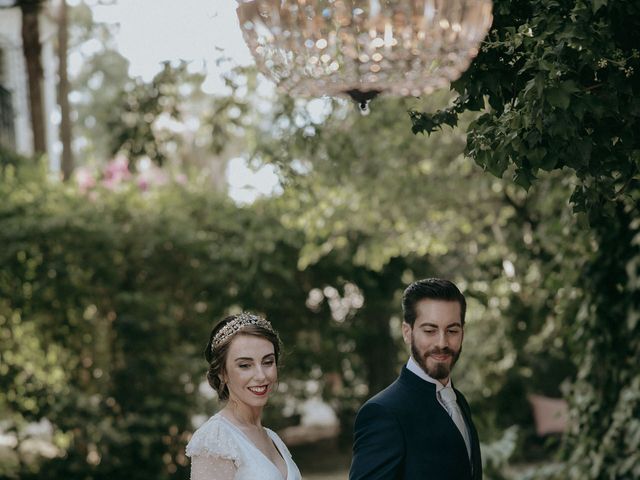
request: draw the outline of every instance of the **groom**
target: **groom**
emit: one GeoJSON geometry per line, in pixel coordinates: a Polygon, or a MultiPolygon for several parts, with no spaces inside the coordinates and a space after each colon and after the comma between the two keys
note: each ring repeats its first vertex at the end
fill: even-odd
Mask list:
{"type": "Polygon", "coordinates": [[[482,469],[478,436],[472,421],[469,405],[461,393],[453,388],[450,373],[461,352],[466,305],[465,298],[455,285],[447,280],[432,278],[415,282],[406,289],[403,296],[404,321],[402,325],[403,340],[411,347],[411,356],[395,382],[366,402],[361,408],[355,421],[353,455],[349,480],[397,479],[412,480],[482,480],[482,469]]]}

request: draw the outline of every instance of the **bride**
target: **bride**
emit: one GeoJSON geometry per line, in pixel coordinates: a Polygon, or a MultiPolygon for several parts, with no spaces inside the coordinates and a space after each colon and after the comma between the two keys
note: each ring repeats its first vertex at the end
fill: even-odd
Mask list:
{"type": "Polygon", "coordinates": [[[240,314],[227,317],[217,324],[212,331],[205,352],[205,356],[209,364],[207,379],[222,401],[228,401],[223,409],[213,416],[195,432],[187,446],[186,453],[191,459],[191,480],[301,480],[301,475],[287,448],[278,435],[261,424],[262,411],[277,381],[277,364],[280,352],[279,337],[267,319],[245,312],[240,314]]]}

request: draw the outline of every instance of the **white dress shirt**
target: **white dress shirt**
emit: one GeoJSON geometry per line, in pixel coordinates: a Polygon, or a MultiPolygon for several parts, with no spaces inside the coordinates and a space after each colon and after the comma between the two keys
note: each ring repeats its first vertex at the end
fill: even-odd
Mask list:
{"type": "MultiPolygon", "coordinates": [[[[444,385],[439,381],[433,378],[424,371],[411,355],[406,365],[407,369],[423,380],[435,384],[436,388],[436,397],[438,401],[448,415],[451,416],[439,392],[446,387],[452,387],[451,381],[450,377],[446,385],[444,385]]],[[[460,432],[466,444],[469,456],[470,458],[470,435],[466,422],[462,425],[463,431],[460,432]]]]}

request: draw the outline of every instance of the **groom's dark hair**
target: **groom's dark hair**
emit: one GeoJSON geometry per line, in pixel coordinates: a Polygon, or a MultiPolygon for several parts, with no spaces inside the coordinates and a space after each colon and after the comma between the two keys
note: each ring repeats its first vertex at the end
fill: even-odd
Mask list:
{"type": "Polygon", "coordinates": [[[460,304],[461,316],[461,324],[464,325],[466,312],[466,301],[464,296],[456,286],[455,284],[448,280],[437,278],[430,278],[419,280],[409,285],[404,291],[402,302],[404,321],[412,327],[417,317],[416,304],[420,301],[426,299],[449,301],[456,301],[460,304]]]}

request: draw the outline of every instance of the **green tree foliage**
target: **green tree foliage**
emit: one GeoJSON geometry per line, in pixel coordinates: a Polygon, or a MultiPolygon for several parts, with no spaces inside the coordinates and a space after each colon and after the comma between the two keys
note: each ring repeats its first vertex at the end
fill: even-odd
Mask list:
{"type": "Polygon", "coordinates": [[[578,179],[571,197],[575,212],[585,212],[598,250],[585,266],[577,282],[585,294],[579,314],[566,317],[578,373],[571,388],[572,428],[566,439],[566,469],[560,478],[634,478],[640,476],[640,424],[636,420],[640,415],[640,376],[632,360],[640,357],[639,326],[639,289],[638,276],[640,227],[638,206],[640,198],[639,84],[639,2],[613,1],[496,1],[493,28],[474,64],[453,87],[461,94],[451,107],[432,114],[411,112],[414,132],[431,132],[446,124],[453,125],[462,111],[483,109],[483,113],[468,127],[466,152],[482,167],[499,176],[513,168],[516,182],[528,189],[542,171],[570,169],[578,179]]]}
{"type": "MultiPolygon", "coordinates": [[[[461,95],[451,107],[434,115],[412,112],[414,132],[430,132],[444,124],[453,124],[464,109],[479,110],[488,102],[488,110],[469,126],[467,152],[481,165],[496,175],[502,175],[510,165],[515,165],[515,181],[527,188],[539,171],[568,167],[574,170],[581,182],[572,198],[580,210],[601,206],[601,199],[614,199],[638,173],[639,150],[636,137],[638,104],[636,79],[640,61],[638,30],[638,4],[634,2],[565,2],[550,0],[529,2],[496,2],[494,9],[494,24],[478,58],[454,87],[461,95]]],[[[604,205],[611,210],[613,205],[604,205]]]]}
{"type": "Polygon", "coordinates": [[[130,167],[135,168],[137,159],[145,156],[158,165],[165,165],[170,158],[170,166],[187,170],[193,165],[203,170],[213,155],[220,153],[220,136],[216,134],[212,140],[210,133],[215,126],[216,112],[211,112],[211,99],[201,90],[204,74],[195,71],[188,62],[164,62],[160,70],[151,81],[129,77],[129,62],[117,50],[110,25],[94,22],[90,8],[83,2],[71,9],[70,21],[71,51],[82,58],[82,67],[72,79],[72,94],[80,152],[86,163],[101,164],[120,152],[131,159],[130,167]],[[199,149],[203,151],[204,160],[198,158],[199,149]],[[203,125],[200,129],[192,127],[194,123],[203,125]]]}
{"type": "MultiPolygon", "coordinates": [[[[566,445],[567,466],[558,478],[634,478],[638,468],[638,376],[633,364],[638,355],[638,231],[637,90],[632,80],[637,66],[634,2],[593,3],[541,0],[537,2],[496,2],[494,31],[471,69],[456,85],[462,96],[443,109],[448,97],[403,101],[380,99],[369,117],[361,118],[340,102],[276,100],[271,108],[263,109],[251,74],[229,78],[232,95],[217,98],[194,116],[208,118],[201,130],[214,154],[246,146],[255,163],[267,162],[279,168],[284,191],[282,197],[239,208],[201,184],[169,186],[141,194],[131,186],[108,194],[100,188],[85,193],[45,181],[37,167],[2,153],[0,225],[0,405],[23,446],[11,471],[23,478],[187,478],[183,446],[191,430],[190,415],[206,411],[196,392],[204,371],[200,350],[212,322],[230,309],[249,308],[266,313],[281,330],[286,348],[282,386],[288,393],[271,413],[270,426],[288,422],[276,413],[294,398],[314,394],[307,379],[317,381],[347,427],[361,401],[389,382],[406,355],[399,343],[399,292],[412,279],[439,274],[457,280],[471,301],[463,355],[455,377],[473,403],[484,441],[500,440],[486,451],[488,477],[501,478],[491,465],[513,448],[515,424],[522,426],[520,459],[532,460],[540,442],[533,437],[526,393],[560,394],[560,383],[571,378],[573,428],[566,445]],[[24,424],[47,417],[53,424],[55,448],[66,456],[39,465],[25,457],[24,424]],[[416,133],[458,123],[468,134],[448,130],[417,139],[395,119],[412,107],[438,112],[432,115],[411,112],[416,133]],[[587,213],[590,229],[568,204],[571,193],[575,208],[587,213]],[[510,173],[528,192],[501,178],[510,173]],[[257,115],[246,106],[255,100],[257,115]],[[498,176],[483,175],[480,166],[498,176]]],[[[100,67],[81,72],[77,107],[86,133],[104,132],[100,158],[121,150],[162,163],[177,156],[172,140],[152,128],[158,118],[182,118],[198,90],[185,66],[166,66],[151,84],[127,78],[125,60],[106,50],[90,60],[100,67]]]]}
{"type": "Polygon", "coordinates": [[[277,395],[266,420],[274,429],[292,422],[297,400],[317,394],[308,381],[317,380],[349,422],[372,383],[379,390],[381,374],[394,367],[370,343],[386,338],[361,319],[356,331],[347,319],[358,308],[359,288],[378,302],[366,305],[367,318],[383,315],[384,320],[397,305],[392,294],[400,287],[404,261],[391,262],[384,272],[349,266],[345,256],[328,256],[313,269],[299,270],[297,265],[304,239],[302,233],[281,224],[279,207],[272,202],[259,202],[249,207],[238,207],[203,183],[171,184],[141,192],[133,181],[108,189],[98,186],[86,191],[46,180],[44,171],[17,167],[21,160],[4,161],[0,194],[5,200],[0,211],[0,353],[1,357],[0,408],[3,413],[2,431],[18,439],[10,461],[1,458],[2,475],[12,478],[188,478],[188,462],[183,452],[190,433],[192,414],[210,414],[214,407],[197,392],[206,372],[201,350],[212,324],[226,313],[243,307],[265,313],[280,331],[285,347],[280,385],[285,395],[277,395]],[[40,459],[29,443],[28,425],[46,418],[52,424],[51,446],[40,459]],[[373,361],[382,367],[378,370],[362,370],[373,361]],[[309,293],[320,288],[321,301],[309,293]]]}
{"type": "Polygon", "coordinates": [[[1,366],[0,407],[3,413],[3,430],[12,430],[19,440],[16,450],[20,463],[12,473],[22,478],[189,478],[183,449],[191,429],[190,416],[204,411],[196,403],[205,365],[200,352],[213,322],[234,305],[266,311],[283,332],[285,344],[294,345],[288,333],[304,314],[304,298],[295,268],[295,238],[282,229],[267,211],[240,209],[216,193],[175,185],[142,194],[133,187],[115,192],[98,190],[83,195],[73,188],[49,182],[42,176],[16,176],[8,166],[0,186],[3,203],[0,213],[0,343],[1,366]],[[52,441],[61,456],[39,465],[30,460],[24,425],[46,418],[55,426],[52,441]],[[291,307],[302,305],[303,312],[290,313],[291,307]],[[282,285],[276,299],[271,285],[282,285]]]}
{"type": "MultiPolygon", "coordinates": [[[[528,194],[507,181],[484,175],[464,153],[464,132],[447,131],[419,141],[401,124],[389,124],[388,118],[399,118],[412,102],[380,99],[373,106],[371,116],[362,118],[343,102],[298,101],[280,97],[269,117],[253,123],[253,162],[275,164],[282,177],[284,192],[279,201],[282,223],[305,234],[305,243],[299,262],[300,268],[319,268],[326,258],[339,258],[329,263],[342,265],[342,278],[358,286],[364,297],[364,307],[346,318],[342,327],[353,340],[361,372],[377,371],[381,377],[358,396],[367,397],[393,379],[397,367],[407,358],[399,343],[399,292],[414,278],[437,275],[453,278],[462,285],[472,302],[463,358],[456,377],[471,398],[479,418],[485,441],[497,440],[513,423],[522,426],[520,459],[532,459],[545,454],[540,441],[535,438],[526,397],[531,392],[560,397],[560,385],[576,371],[569,356],[567,327],[559,318],[575,314],[582,291],[576,286],[578,273],[591,254],[590,235],[573,215],[567,201],[577,179],[569,174],[546,175],[528,194]],[[397,352],[394,368],[379,368],[380,352],[397,352]],[[399,282],[388,286],[388,290],[375,291],[375,272],[380,272],[380,281],[388,282],[393,274],[399,282]],[[387,296],[387,310],[375,306],[377,299],[387,296]],[[360,270],[369,272],[366,279],[359,275],[360,270]]],[[[421,100],[431,108],[447,102],[446,94],[421,100]]],[[[461,119],[463,126],[474,119],[468,116],[461,119]]],[[[343,403],[344,415],[348,415],[347,403],[343,403]]]]}
{"type": "Polygon", "coordinates": [[[72,107],[76,115],[73,127],[76,139],[76,154],[87,163],[102,163],[113,155],[112,136],[107,123],[110,119],[121,110],[121,96],[130,80],[128,73],[129,63],[117,50],[113,37],[108,25],[94,22],[90,7],[83,3],[79,4],[69,9],[69,54],[81,57],[81,69],[70,78],[72,92],[70,96],[72,107]]]}
{"type": "MultiPolygon", "coordinates": [[[[273,427],[290,422],[280,412],[295,399],[315,394],[308,381],[316,380],[342,420],[348,447],[353,415],[364,399],[387,384],[406,355],[399,345],[399,291],[413,278],[466,270],[459,278],[473,302],[467,332],[467,348],[459,372],[483,425],[484,441],[500,438],[501,429],[518,421],[527,428],[523,387],[556,395],[558,384],[566,375],[557,367],[566,365],[562,343],[545,348],[559,329],[550,313],[549,290],[567,288],[559,263],[547,271],[539,259],[538,229],[548,229],[546,251],[554,257],[568,234],[561,221],[541,228],[536,215],[554,205],[559,217],[567,212],[566,203],[557,201],[564,190],[549,182],[539,196],[528,197],[489,177],[471,174],[474,167],[459,154],[460,143],[450,171],[427,168],[419,183],[429,181],[428,172],[436,176],[425,192],[443,188],[430,205],[418,195],[379,196],[364,177],[350,189],[379,203],[382,213],[396,203],[420,206],[404,220],[420,225],[426,212],[430,223],[424,227],[425,235],[469,242],[456,244],[441,240],[448,252],[375,248],[375,231],[381,220],[362,206],[363,220],[348,213],[350,197],[317,214],[293,184],[281,198],[239,208],[202,185],[171,185],[141,193],[132,184],[111,192],[98,187],[82,193],[69,186],[51,183],[27,169],[16,169],[18,160],[7,161],[0,189],[2,196],[0,278],[3,370],[0,401],[18,438],[19,478],[149,478],[187,478],[183,446],[191,430],[190,415],[209,411],[196,391],[205,371],[200,351],[212,322],[231,308],[250,308],[266,313],[282,332],[286,352],[281,383],[288,394],[276,397],[267,422],[273,427]],[[448,187],[464,193],[478,180],[486,181],[495,198],[482,197],[488,218],[458,219],[470,228],[443,228],[454,223],[455,210],[440,218],[435,214],[449,202],[448,187]],[[53,441],[62,457],[38,463],[25,454],[29,439],[23,436],[26,423],[46,418],[53,424],[53,441]],[[352,228],[343,228],[346,244],[286,213],[304,213],[319,223],[353,222],[352,228]],[[308,262],[310,249],[323,234],[333,247],[308,262]],[[469,181],[456,187],[453,172],[468,171],[469,181]],[[506,274],[502,256],[510,252],[513,270],[506,274]],[[375,259],[377,251],[392,252],[385,262],[375,259]],[[510,202],[529,213],[528,220],[510,202]],[[537,334],[537,342],[529,342],[528,333],[537,334]],[[479,257],[477,267],[468,255],[479,257]]],[[[326,120],[326,134],[337,134],[342,127],[338,117],[326,120]]],[[[328,169],[326,181],[318,174],[318,189],[331,187],[328,169]]],[[[401,146],[410,146],[411,135],[399,127],[407,136],[398,140],[401,146]]],[[[378,176],[376,186],[384,193],[385,176],[378,176]]],[[[445,156],[434,164],[441,168],[452,161],[445,156]]],[[[567,299],[577,292],[565,290],[567,299]]]]}
{"type": "Polygon", "coordinates": [[[139,79],[130,81],[120,93],[117,103],[121,108],[114,110],[112,116],[106,121],[106,125],[111,132],[111,153],[122,152],[132,158],[146,156],[159,165],[163,165],[170,156],[174,157],[182,138],[169,128],[164,128],[158,123],[161,117],[167,122],[183,120],[181,108],[185,103],[187,97],[182,92],[182,87],[189,86],[189,92],[199,89],[203,79],[202,75],[188,74],[186,62],[182,62],[177,66],[172,66],[170,62],[165,62],[162,69],[148,85],[139,79]]]}

